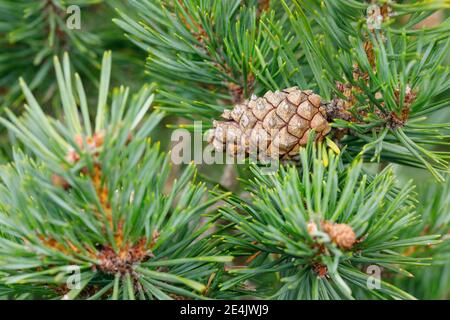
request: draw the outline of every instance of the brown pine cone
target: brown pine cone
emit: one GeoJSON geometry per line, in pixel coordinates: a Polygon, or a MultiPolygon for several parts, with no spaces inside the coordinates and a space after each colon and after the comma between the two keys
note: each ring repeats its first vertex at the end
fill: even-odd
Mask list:
{"type": "Polygon", "coordinates": [[[324,232],[328,234],[333,242],[338,246],[343,249],[351,249],[356,241],[356,234],[350,226],[346,224],[335,224],[328,222],[323,222],[321,226],[324,232]]]}
{"type": "Polygon", "coordinates": [[[70,186],[69,182],[62,177],[56,174],[52,174],[51,178],[52,182],[53,185],[57,187],[61,187],[66,190],[67,190],[71,187],[70,186]]]}
{"type": "Polygon", "coordinates": [[[306,145],[309,134],[313,128],[316,133],[316,140],[322,140],[325,135],[329,133],[331,129],[326,116],[325,104],[321,101],[321,97],[309,90],[303,91],[295,87],[274,92],[269,91],[262,97],[254,96],[249,100],[237,105],[231,110],[225,110],[221,117],[227,121],[213,121],[213,128],[207,132],[207,138],[217,151],[227,150],[233,155],[240,153],[256,155],[256,151],[262,156],[277,156],[284,159],[294,159],[298,154],[299,148],[306,145]]]}

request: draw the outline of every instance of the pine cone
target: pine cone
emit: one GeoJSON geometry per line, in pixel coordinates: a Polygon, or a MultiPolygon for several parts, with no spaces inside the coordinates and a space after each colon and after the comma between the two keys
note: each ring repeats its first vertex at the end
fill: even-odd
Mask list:
{"type": "Polygon", "coordinates": [[[213,121],[213,129],[208,131],[207,136],[208,142],[213,144],[214,148],[218,151],[226,150],[233,155],[238,153],[255,154],[274,157],[275,156],[286,159],[295,159],[298,153],[299,148],[306,145],[309,134],[313,128],[316,133],[316,141],[320,141],[331,129],[326,117],[325,104],[321,101],[321,97],[309,90],[303,91],[295,87],[275,92],[269,91],[262,97],[255,96],[241,104],[236,105],[232,110],[225,110],[221,117],[228,121],[213,121]]]}
{"type": "Polygon", "coordinates": [[[322,227],[323,231],[327,233],[330,237],[333,242],[338,246],[343,249],[351,249],[356,241],[356,235],[353,230],[349,225],[345,224],[335,224],[328,222],[323,222],[322,227]]]}

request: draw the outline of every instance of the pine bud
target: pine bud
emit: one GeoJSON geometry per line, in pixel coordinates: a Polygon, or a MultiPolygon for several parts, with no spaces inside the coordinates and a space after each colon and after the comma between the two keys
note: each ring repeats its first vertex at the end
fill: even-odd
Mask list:
{"type": "Polygon", "coordinates": [[[308,222],[307,226],[307,230],[308,234],[312,236],[313,235],[317,232],[317,226],[313,221],[309,221],[311,222],[308,222]]]}

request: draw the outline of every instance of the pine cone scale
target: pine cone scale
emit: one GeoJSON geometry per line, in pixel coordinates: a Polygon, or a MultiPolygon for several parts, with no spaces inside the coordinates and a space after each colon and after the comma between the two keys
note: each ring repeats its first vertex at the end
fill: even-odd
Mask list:
{"type": "Polygon", "coordinates": [[[291,119],[288,124],[287,128],[289,133],[296,137],[301,139],[305,133],[309,128],[309,124],[308,121],[301,117],[297,114],[295,114],[291,119]]]}

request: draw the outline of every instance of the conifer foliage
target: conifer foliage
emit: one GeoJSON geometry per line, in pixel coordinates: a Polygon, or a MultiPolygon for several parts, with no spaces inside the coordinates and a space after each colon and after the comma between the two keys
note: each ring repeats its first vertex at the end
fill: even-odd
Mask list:
{"type": "Polygon", "coordinates": [[[0,0],[0,151],[0,235],[0,299],[312,299],[448,299],[450,292],[449,184],[450,135],[449,90],[450,6],[447,1],[261,0],[135,0],[128,1],[0,0]],[[207,147],[219,160],[225,151],[233,161],[243,153],[243,163],[230,164],[199,162],[196,155],[179,165],[169,148],[175,144],[165,127],[193,135],[194,143],[182,151],[207,147]],[[81,10],[81,30],[72,30],[66,22],[69,4],[81,10]],[[275,170],[267,170],[267,157],[276,162],[275,170]]]}
{"type": "Polygon", "coordinates": [[[19,119],[9,112],[10,120],[1,120],[27,146],[37,159],[33,160],[20,152],[16,153],[13,163],[2,169],[1,230],[3,235],[0,246],[2,278],[7,290],[36,298],[114,298],[169,299],[178,297],[201,298],[209,293],[208,280],[213,280],[218,264],[229,261],[230,257],[218,255],[214,242],[203,236],[215,218],[205,216],[203,223],[200,216],[216,199],[206,200],[206,186],[192,180],[196,170],[189,166],[166,194],[163,189],[170,170],[167,156],[159,152],[159,144],[151,144],[146,137],[162,117],[159,112],[142,121],[153,100],[152,89],[146,86],[137,94],[129,98],[128,88],[122,87],[113,90],[111,101],[108,102],[109,75],[111,70],[111,52],[104,54],[95,122],[91,125],[82,82],[77,74],[73,85],[68,55],[64,56],[63,67],[55,57],[55,66],[64,114],[64,122],[46,116],[25,83],[20,81],[27,100],[26,113],[19,119]],[[16,285],[45,285],[45,292],[26,291],[16,285]],[[68,277],[77,270],[80,284],[71,288],[68,277]],[[112,106],[109,111],[105,110],[107,104],[112,106]]]}
{"type": "Polygon", "coordinates": [[[224,237],[239,253],[247,255],[249,265],[230,270],[236,277],[222,284],[222,289],[226,289],[252,277],[275,272],[280,274],[280,283],[271,297],[281,299],[343,299],[366,298],[372,295],[379,298],[410,299],[411,295],[386,282],[379,283],[378,291],[368,285],[371,276],[363,271],[376,261],[379,270],[388,273],[405,273],[404,266],[422,264],[426,259],[403,256],[399,249],[415,246],[438,244],[437,236],[430,235],[418,236],[402,236],[420,218],[413,209],[412,186],[409,182],[401,189],[396,189],[392,168],[388,167],[374,177],[363,172],[361,158],[355,159],[350,166],[344,167],[340,157],[320,146],[316,148],[311,146],[300,150],[302,168],[300,172],[295,167],[285,167],[277,175],[265,177],[257,168],[253,168],[255,176],[251,190],[252,196],[249,202],[231,198],[232,207],[223,210],[225,216],[236,225],[239,234],[224,237]]]}
{"type": "MultiPolygon", "coordinates": [[[[0,83],[3,94],[0,101],[1,105],[14,103],[19,96],[20,88],[17,81],[19,77],[25,77],[32,88],[39,87],[41,96],[46,97],[51,93],[47,90],[54,90],[48,78],[51,74],[52,66],[52,57],[56,54],[61,54],[65,51],[70,50],[79,69],[85,64],[84,72],[90,72],[89,68],[93,67],[98,56],[95,48],[100,42],[99,36],[85,32],[71,32],[65,20],[67,14],[65,1],[22,1],[13,1],[5,0],[0,3],[0,15],[1,19],[0,30],[0,68],[1,72],[0,83]]],[[[101,0],[82,0],[71,3],[86,9],[101,2],[101,0]]]]}

